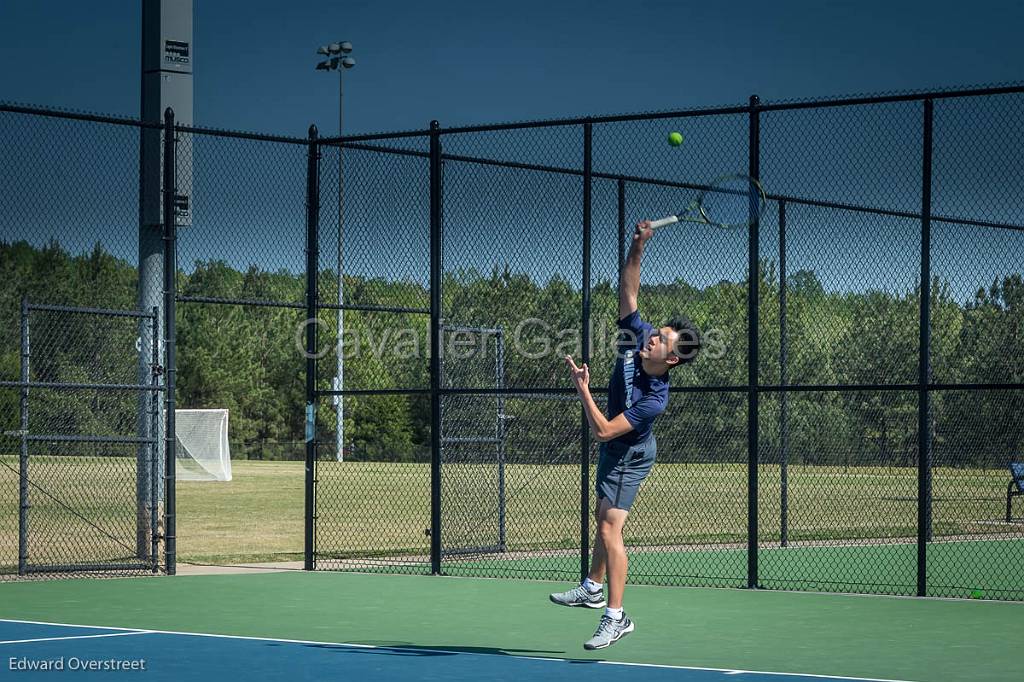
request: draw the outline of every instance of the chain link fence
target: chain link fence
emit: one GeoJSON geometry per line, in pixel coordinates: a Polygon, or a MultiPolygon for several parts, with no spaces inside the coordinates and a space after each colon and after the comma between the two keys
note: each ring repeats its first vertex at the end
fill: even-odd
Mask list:
{"type": "Polygon", "coordinates": [[[429,336],[430,310],[430,175],[427,137],[421,135],[346,146],[326,142],[319,147],[320,160],[317,293],[315,315],[321,356],[316,363],[316,388],[321,396],[316,411],[315,567],[319,569],[430,573],[431,463],[429,336]]]}
{"type": "Polygon", "coordinates": [[[17,548],[17,563],[5,563],[5,570],[21,575],[84,574],[136,574],[159,571],[160,502],[159,485],[161,470],[158,462],[160,373],[157,353],[141,359],[141,339],[158,335],[157,314],[30,303],[26,298],[20,307],[20,381],[3,383],[18,390],[4,395],[5,425],[3,469],[17,476],[18,490],[6,502],[17,511],[15,523],[5,523],[5,545],[17,548]],[[149,370],[140,377],[140,365],[149,370]]]}
{"type": "Polygon", "coordinates": [[[162,531],[159,406],[161,402],[160,360],[151,341],[159,336],[161,323],[150,306],[140,305],[139,290],[154,281],[138,267],[140,239],[140,167],[141,135],[161,132],[125,119],[0,106],[0,215],[0,270],[4,284],[0,299],[0,580],[13,576],[48,577],[63,575],[137,575],[160,569],[162,556],[154,543],[162,531]]]}
{"type": "MultiPolygon", "coordinates": [[[[683,312],[704,331],[705,349],[698,362],[673,372],[670,406],[656,424],[660,456],[625,526],[633,582],[1024,599],[1024,512],[1006,515],[1010,463],[1024,460],[1021,312],[1024,215],[1021,205],[1024,87],[998,88],[730,106],[687,111],[330,138],[289,138],[179,127],[175,132],[176,287],[177,404],[187,408],[229,408],[239,476],[222,489],[177,486],[178,558],[211,563],[303,560],[306,568],[576,580],[587,563],[592,540],[596,454],[561,358],[567,353],[590,364],[594,394],[603,405],[613,362],[618,275],[635,221],[680,210],[717,176],[745,173],[759,178],[770,200],[755,230],[727,231],[703,225],[667,227],[650,242],[643,264],[639,312],[654,325],[683,312]],[[212,512],[219,495],[233,498],[238,514],[212,512]],[[670,129],[684,133],[682,148],[664,144],[670,129]],[[288,444],[261,458],[254,443],[288,444]]],[[[18,300],[124,309],[151,308],[139,282],[158,275],[137,226],[154,224],[144,190],[160,177],[138,161],[142,140],[161,131],[131,122],[3,106],[3,245],[3,266],[17,285],[2,298],[5,318],[16,325],[18,300]],[[56,186],[48,166],[68,175],[56,186]]],[[[19,473],[1,467],[0,573],[18,570],[19,473]]],[[[6,323],[2,349],[4,433],[18,433],[19,340],[6,323]]],[[[126,446],[118,481],[128,501],[136,497],[126,446]]],[[[0,439],[5,464],[20,459],[17,437],[0,439]]],[[[139,333],[142,354],[153,346],[139,333]]]]}
{"type": "Polygon", "coordinates": [[[228,409],[233,462],[231,483],[178,482],[176,499],[177,561],[204,565],[293,564],[302,560],[304,517],[304,446],[302,439],[304,395],[302,345],[296,341],[305,318],[305,230],[307,142],[300,138],[178,127],[176,131],[176,191],[189,196],[188,222],[178,224],[176,288],[177,408],[182,409],[228,409]]]}

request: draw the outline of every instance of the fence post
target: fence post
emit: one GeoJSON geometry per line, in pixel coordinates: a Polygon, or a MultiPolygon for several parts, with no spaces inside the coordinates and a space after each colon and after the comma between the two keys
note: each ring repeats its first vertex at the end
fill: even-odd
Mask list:
{"type": "Polygon", "coordinates": [[[917,594],[924,597],[927,593],[927,546],[931,539],[931,510],[932,506],[930,396],[929,385],[931,381],[930,360],[930,293],[931,271],[930,261],[933,107],[933,100],[927,98],[924,102],[923,117],[921,226],[921,249],[919,346],[918,407],[918,527],[917,550],[917,594]]]}
{"type": "Polygon", "coordinates": [[[151,372],[150,377],[152,389],[149,395],[150,419],[149,433],[151,441],[149,445],[150,475],[150,505],[149,514],[151,547],[150,551],[151,569],[154,574],[159,571],[159,460],[160,381],[163,369],[160,365],[160,309],[155,305],[152,309],[151,348],[151,372]]]}
{"type": "MultiPolygon", "coordinates": [[[[503,393],[496,395],[497,421],[496,426],[498,470],[499,541],[498,546],[501,553],[507,551],[506,469],[506,458],[505,397],[503,393]]],[[[496,347],[495,384],[499,390],[504,390],[505,386],[504,339],[503,329],[498,328],[495,338],[496,347]]]]}
{"type": "Polygon", "coordinates": [[[318,131],[315,125],[310,125],[308,133],[306,207],[306,318],[305,330],[306,352],[305,377],[305,467],[304,526],[304,570],[310,571],[315,570],[315,477],[317,446],[316,423],[317,326],[319,248],[318,243],[319,221],[319,154],[318,131]]]}
{"type": "Polygon", "coordinates": [[[20,334],[21,332],[20,403],[19,407],[20,415],[19,425],[20,435],[19,480],[19,544],[18,575],[27,575],[28,545],[29,477],[28,433],[29,425],[28,401],[29,393],[28,383],[31,375],[30,364],[29,308],[27,298],[23,297],[21,303],[20,334]]]}
{"type": "MultiPolygon", "coordinates": [[[[786,280],[787,276],[786,265],[786,201],[779,201],[779,300],[780,317],[779,322],[780,344],[780,385],[786,387],[788,380],[788,349],[786,325],[786,280]]],[[[782,547],[788,546],[788,393],[784,389],[780,393],[780,496],[780,543],[782,547]]]]}
{"type": "MultiPolygon", "coordinates": [[[[756,588],[759,582],[758,577],[758,456],[759,436],[758,432],[759,398],[758,390],[759,376],[759,334],[758,313],[759,285],[759,231],[757,207],[752,205],[748,242],[748,408],[748,569],[747,588],[756,588]]],[[[749,125],[749,176],[755,180],[759,179],[759,97],[753,94],[750,98],[749,125]]]]}
{"type": "Polygon", "coordinates": [[[164,260],[163,275],[166,391],[165,448],[165,491],[164,534],[165,567],[167,575],[174,575],[176,571],[176,446],[175,431],[176,339],[175,303],[176,291],[176,217],[175,198],[177,190],[176,179],[176,138],[174,112],[169,106],[164,114],[163,176],[162,180],[164,260]]]}
{"type": "Polygon", "coordinates": [[[430,382],[431,419],[430,540],[431,573],[437,575],[441,573],[441,448],[440,442],[441,420],[440,388],[441,354],[441,256],[442,252],[441,207],[441,145],[438,121],[432,120],[430,126],[431,130],[429,151],[430,199],[430,382]]]}
{"type": "MultiPolygon", "coordinates": [[[[583,210],[582,245],[582,363],[590,363],[591,338],[590,331],[591,313],[590,283],[591,275],[592,140],[592,123],[586,122],[583,127],[583,210]]],[[[589,572],[590,536],[589,515],[590,499],[589,490],[590,470],[589,466],[590,450],[590,429],[586,416],[581,407],[581,442],[580,461],[581,529],[580,580],[586,578],[589,572]]]]}
{"type": "Polygon", "coordinates": [[[618,240],[617,251],[617,265],[616,282],[621,279],[621,274],[624,263],[625,255],[626,222],[625,211],[625,179],[620,177],[617,181],[617,207],[618,211],[617,236],[618,240]]]}

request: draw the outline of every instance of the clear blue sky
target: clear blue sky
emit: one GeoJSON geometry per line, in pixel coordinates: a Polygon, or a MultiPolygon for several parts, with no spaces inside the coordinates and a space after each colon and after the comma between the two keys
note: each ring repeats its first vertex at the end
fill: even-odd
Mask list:
{"type": "MultiPolygon", "coordinates": [[[[197,1],[195,20],[195,122],[202,126],[303,136],[312,121],[328,136],[336,132],[336,76],[314,71],[317,45],[344,39],[354,42],[357,67],[346,74],[346,133],[425,128],[432,118],[453,125],[736,104],[757,92],[765,101],[1021,80],[1020,40],[1024,6],[1008,2],[782,0],[771,2],[521,0],[517,2],[197,1]]],[[[134,116],[139,114],[141,1],[94,2],[5,0],[0,6],[0,100],[134,116]]],[[[852,111],[784,112],[762,118],[762,179],[771,192],[915,211],[920,207],[921,103],[917,102],[852,111]]],[[[9,162],[0,168],[0,186],[11,186],[32,211],[0,238],[44,241],[54,235],[75,252],[101,241],[117,255],[133,259],[137,226],[136,138],[129,129],[95,135],[76,132],[66,137],[77,163],[68,164],[66,151],[44,144],[38,122],[16,118],[0,135],[9,162]],[[78,230],[62,230],[73,204],[78,230]],[[71,201],[83,191],[100,200],[71,201]]],[[[302,269],[304,151],[291,145],[258,150],[206,141],[195,143],[194,225],[180,243],[182,266],[201,259],[223,259],[238,267],[302,269]]],[[[446,192],[447,263],[488,269],[505,256],[540,278],[563,272],[566,263],[514,254],[533,228],[542,232],[580,221],[578,182],[448,165],[446,192]]],[[[1021,223],[1024,135],[1018,122],[1023,97],[987,102],[942,102],[936,105],[934,207],[936,214],[1021,223]]],[[[916,222],[790,210],[790,269],[811,268],[833,286],[910,291],[916,282],[916,222]]],[[[602,171],[697,181],[746,170],[747,120],[740,116],[606,125],[594,130],[594,166],[602,171]],[[680,126],[688,141],[677,150],[663,142],[668,126],[680,126]]],[[[349,157],[346,218],[348,272],[381,268],[373,224],[399,204],[417,220],[389,253],[395,276],[426,277],[425,179],[423,162],[349,157]]],[[[936,226],[932,268],[965,298],[1000,274],[1019,271],[1020,233],[970,232],[972,251],[964,252],[964,234],[936,226]]],[[[580,130],[567,128],[444,138],[447,152],[580,167],[580,130]]],[[[651,257],[651,278],[685,278],[699,286],[745,276],[745,245],[693,242],[682,232],[651,257]],[[684,249],[696,249],[684,265],[676,257],[684,249]]],[[[615,197],[600,185],[595,188],[594,274],[614,273],[615,197]]],[[[629,221],[681,208],[691,196],[630,190],[627,211],[629,221]]],[[[771,258],[773,218],[767,218],[761,246],[771,258]]],[[[330,198],[334,171],[324,178],[326,216],[334,212],[330,198]]],[[[564,247],[578,253],[578,233],[566,233],[564,247]]]]}
{"type": "MultiPolygon", "coordinates": [[[[773,99],[1016,80],[1021,78],[1020,26],[1024,25],[1024,7],[1009,1],[790,0],[717,2],[684,0],[591,1],[557,0],[398,2],[355,0],[340,2],[297,0],[199,0],[196,4],[196,122],[201,125],[302,135],[312,121],[327,135],[336,131],[336,84],[332,76],[313,71],[316,45],[340,39],[353,41],[358,64],[347,80],[346,128],[351,132],[422,128],[434,117],[446,125],[674,108],[744,101],[751,92],[773,99]]],[[[7,0],[0,4],[0,43],[5,67],[0,73],[0,100],[137,116],[139,108],[140,1],[122,0],[99,2],[7,0]]]]}

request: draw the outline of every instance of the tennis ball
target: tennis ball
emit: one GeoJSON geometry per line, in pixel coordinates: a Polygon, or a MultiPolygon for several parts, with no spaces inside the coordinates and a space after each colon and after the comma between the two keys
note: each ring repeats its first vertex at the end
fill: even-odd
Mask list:
{"type": "Polygon", "coordinates": [[[678,146],[682,144],[684,138],[683,138],[682,134],[676,131],[674,131],[669,133],[668,137],[668,141],[670,145],[674,146],[678,146]]]}

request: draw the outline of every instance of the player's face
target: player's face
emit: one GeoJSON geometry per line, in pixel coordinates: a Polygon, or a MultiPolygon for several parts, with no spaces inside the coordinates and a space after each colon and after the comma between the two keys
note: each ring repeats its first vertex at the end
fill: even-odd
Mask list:
{"type": "Polygon", "coordinates": [[[671,327],[666,326],[654,331],[639,354],[641,358],[657,362],[667,362],[671,364],[677,359],[673,353],[679,338],[678,332],[671,327]]]}

